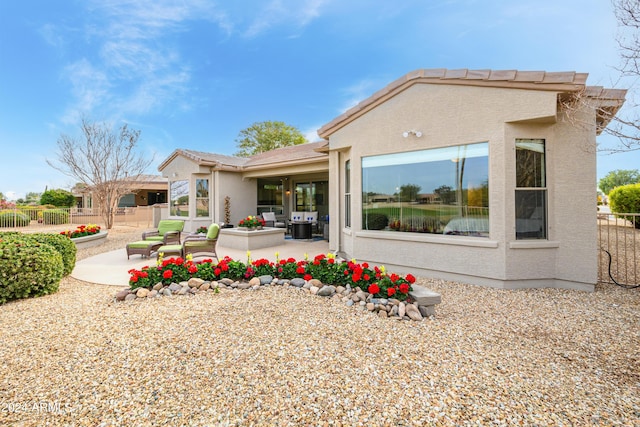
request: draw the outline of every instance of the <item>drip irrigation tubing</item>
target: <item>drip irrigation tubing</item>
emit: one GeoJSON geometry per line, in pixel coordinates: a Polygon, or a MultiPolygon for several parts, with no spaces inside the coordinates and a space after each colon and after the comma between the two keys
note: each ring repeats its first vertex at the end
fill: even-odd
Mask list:
{"type": "Polygon", "coordinates": [[[609,257],[608,266],[608,273],[611,280],[614,284],[623,288],[627,289],[631,289],[640,288],[640,284],[634,284],[634,285],[618,283],[613,277],[611,271],[612,260],[612,256],[608,250],[601,248],[608,256],[609,257]]]}

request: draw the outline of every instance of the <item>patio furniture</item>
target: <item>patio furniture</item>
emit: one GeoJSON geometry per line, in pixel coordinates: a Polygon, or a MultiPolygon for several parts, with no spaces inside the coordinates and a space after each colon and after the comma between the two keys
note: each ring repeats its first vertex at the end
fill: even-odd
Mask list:
{"type": "Polygon", "coordinates": [[[204,236],[197,234],[188,235],[181,244],[164,245],[159,247],[157,251],[158,255],[162,253],[164,257],[171,255],[185,257],[190,254],[193,256],[205,256],[212,257],[218,260],[216,248],[220,227],[219,225],[214,223],[209,226],[207,234],[204,236]]]}
{"type": "Polygon", "coordinates": [[[180,244],[181,237],[181,233],[184,227],[184,220],[160,220],[158,226],[157,230],[143,232],[142,236],[142,240],[159,241],[163,245],[180,244]]]}
{"type": "Polygon", "coordinates": [[[318,214],[317,210],[312,212],[304,212],[304,221],[306,221],[310,223],[312,228],[316,230],[317,233],[318,229],[318,214]]]}
{"type": "Polygon", "coordinates": [[[220,225],[214,223],[209,226],[207,234],[205,236],[199,235],[190,235],[186,237],[182,245],[182,254],[186,257],[189,253],[193,256],[211,256],[217,259],[216,247],[220,229],[220,225]]]}
{"type": "Polygon", "coordinates": [[[286,228],[286,225],[284,221],[279,221],[276,216],[275,212],[264,212],[263,214],[262,212],[262,217],[268,227],[286,228]]]}
{"type": "Polygon", "coordinates": [[[311,222],[305,221],[297,221],[291,223],[291,235],[293,239],[312,239],[312,226],[311,222]]]}
{"type": "Polygon", "coordinates": [[[142,241],[131,242],[126,245],[127,256],[128,260],[130,256],[135,254],[139,254],[143,257],[150,257],[152,252],[156,251],[162,246],[162,242],[155,241],[149,240],[140,240],[142,241]]]}

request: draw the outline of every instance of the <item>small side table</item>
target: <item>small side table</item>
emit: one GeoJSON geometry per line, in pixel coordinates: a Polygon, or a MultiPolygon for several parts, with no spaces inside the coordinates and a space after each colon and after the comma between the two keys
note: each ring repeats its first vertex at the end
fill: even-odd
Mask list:
{"type": "Polygon", "coordinates": [[[312,231],[311,222],[307,221],[297,221],[291,223],[292,231],[291,229],[292,239],[311,239],[312,235],[312,231]]]}

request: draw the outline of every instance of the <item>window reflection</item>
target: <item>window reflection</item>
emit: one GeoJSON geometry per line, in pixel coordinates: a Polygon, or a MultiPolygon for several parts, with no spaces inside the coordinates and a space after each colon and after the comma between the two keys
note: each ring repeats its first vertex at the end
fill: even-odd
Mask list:
{"type": "Polygon", "coordinates": [[[170,181],[170,216],[188,216],[189,208],[189,180],[170,181]]]}
{"type": "Polygon", "coordinates": [[[209,217],[209,179],[196,179],[196,217],[209,217]]]}
{"type": "Polygon", "coordinates": [[[367,157],[362,159],[363,190],[363,229],[489,237],[488,207],[488,142],[459,146],[367,157]]]}

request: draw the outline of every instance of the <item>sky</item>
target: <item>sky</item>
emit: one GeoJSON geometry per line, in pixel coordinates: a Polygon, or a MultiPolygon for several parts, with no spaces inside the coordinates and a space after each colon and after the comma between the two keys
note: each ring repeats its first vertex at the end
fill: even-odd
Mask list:
{"type": "MultiPolygon", "coordinates": [[[[616,20],[609,0],[296,0],[25,0],[0,2],[0,190],[10,201],[52,188],[70,189],[76,181],[46,164],[56,159],[57,142],[62,135],[80,138],[80,118],[141,130],[138,151],[155,159],[149,173],[158,174],[157,166],[178,148],[232,155],[237,149],[238,132],[256,122],[279,120],[299,128],[311,142],[319,139],[316,130],[373,93],[412,70],[424,68],[567,71],[589,72],[588,84],[609,87],[627,87],[634,82],[620,82],[615,67],[620,64],[616,20]]],[[[598,154],[598,179],[613,169],[640,169],[640,151],[612,155],[598,154]]],[[[613,146],[617,141],[605,136],[598,138],[601,147],[613,146]]]]}

